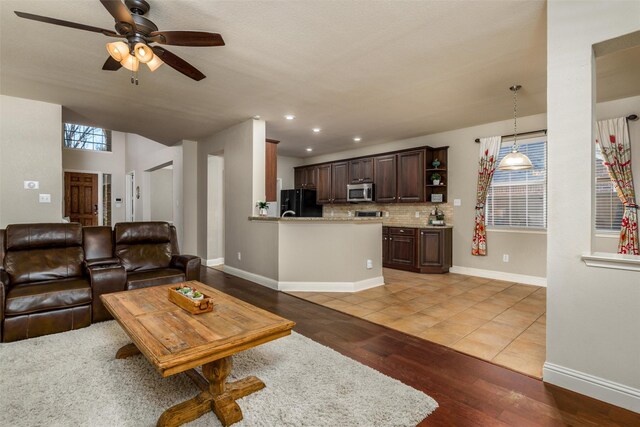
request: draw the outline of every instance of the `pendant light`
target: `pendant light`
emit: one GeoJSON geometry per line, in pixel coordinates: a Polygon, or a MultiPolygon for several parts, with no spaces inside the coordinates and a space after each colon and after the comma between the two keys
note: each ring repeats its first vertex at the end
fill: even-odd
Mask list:
{"type": "Polygon", "coordinates": [[[521,85],[515,85],[509,88],[513,92],[514,104],[514,139],[511,152],[504,156],[498,167],[499,170],[514,171],[532,169],[533,166],[529,158],[524,154],[518,151],[517,138],[517,92],[521,89],[521,85]]]}

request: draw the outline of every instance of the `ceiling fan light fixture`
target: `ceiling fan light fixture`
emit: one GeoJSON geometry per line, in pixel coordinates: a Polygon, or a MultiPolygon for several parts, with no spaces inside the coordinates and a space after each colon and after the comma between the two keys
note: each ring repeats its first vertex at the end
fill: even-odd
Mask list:
{"type": "Polygon", "coordinates": [[[127,44],[121,41],[114,42],[108,43],[106,45],[107,50],[112,58],[117,61],[121,62],[131,55],[129,53],[129,49],[127,44]]]}
{"type": "Polygon", "coordinates": [[[139,61],[135,56],[131,55],[129,55],[129,56],[120,62],[123,67],[133,72],[137,72],[139,68],[139,61]]]}
{"type": "Polygon", "coordinates": [[[138,60],[142,63],[147,63],[152,60],[155,55],[150,47],[143,43],[137,43],[134,48],[135,55],[138,60]]]}
{"type": "Polygon", "coordinates": [[[152,72],[156,70],[158,68],[164,63],[158,56],[154,54],[152,59],[146,63],[146,64],[152,72]]]}

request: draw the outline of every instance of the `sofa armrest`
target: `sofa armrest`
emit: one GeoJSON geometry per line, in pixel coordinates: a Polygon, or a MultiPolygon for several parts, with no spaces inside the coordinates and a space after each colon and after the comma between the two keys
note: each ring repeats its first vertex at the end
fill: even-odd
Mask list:
{"type": "Polygon", "coordinates": [[[171,261],[171,267],[180,269],[184,271],[187,281],[192,280],[200,281],[200,271],[201,261],[200,257],[189,255],[173,255],[171,261]]]}
{"type": "Polygon", "coordinates": [[[126,286],[126,271],[122,265],[108,265],[96,266],[87,268],[88,273],[92,290],[92,323],[112,319],[112,316],[104,306],[100,298],[100,295],[113,292],[124,291],[126,286]]]}
{"type": "Polygon", "coordinates": [[[3,342],[4,319],[5,299],[6,291],[8,290],[9,282],[9,276],[4,269],[0,269],[0,342],[3,342]]]}

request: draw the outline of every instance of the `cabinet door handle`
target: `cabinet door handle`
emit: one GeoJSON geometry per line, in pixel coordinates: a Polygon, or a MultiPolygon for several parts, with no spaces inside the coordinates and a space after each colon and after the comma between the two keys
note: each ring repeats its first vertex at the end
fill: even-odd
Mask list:
{"type": "Polygon", "coordinates": [[[404,233],[404,230],[399,230],[399,232],[404,233]]]}
{"type": "Polygon", "coordinates": [[[389,238],[389,240],[394,240],[391,238],[389,238]]]}

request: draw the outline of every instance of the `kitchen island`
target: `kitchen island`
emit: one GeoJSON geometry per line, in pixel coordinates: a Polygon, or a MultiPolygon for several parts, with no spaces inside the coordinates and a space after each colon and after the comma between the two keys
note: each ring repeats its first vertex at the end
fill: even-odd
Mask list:
{"type": "Polygon", "coordinates": [[[283,218],[271,217],[249,217],[249,223],[258,247],[253,249],[252,259],[246,261],[261,273],[248,274],[237,268],[225,266],[225,271],[257,282],[275,289],[287,291],[317,291],[354,292],[382,285],[384,281],[382,273],[382,218],[287,217],[283,218]]]}

